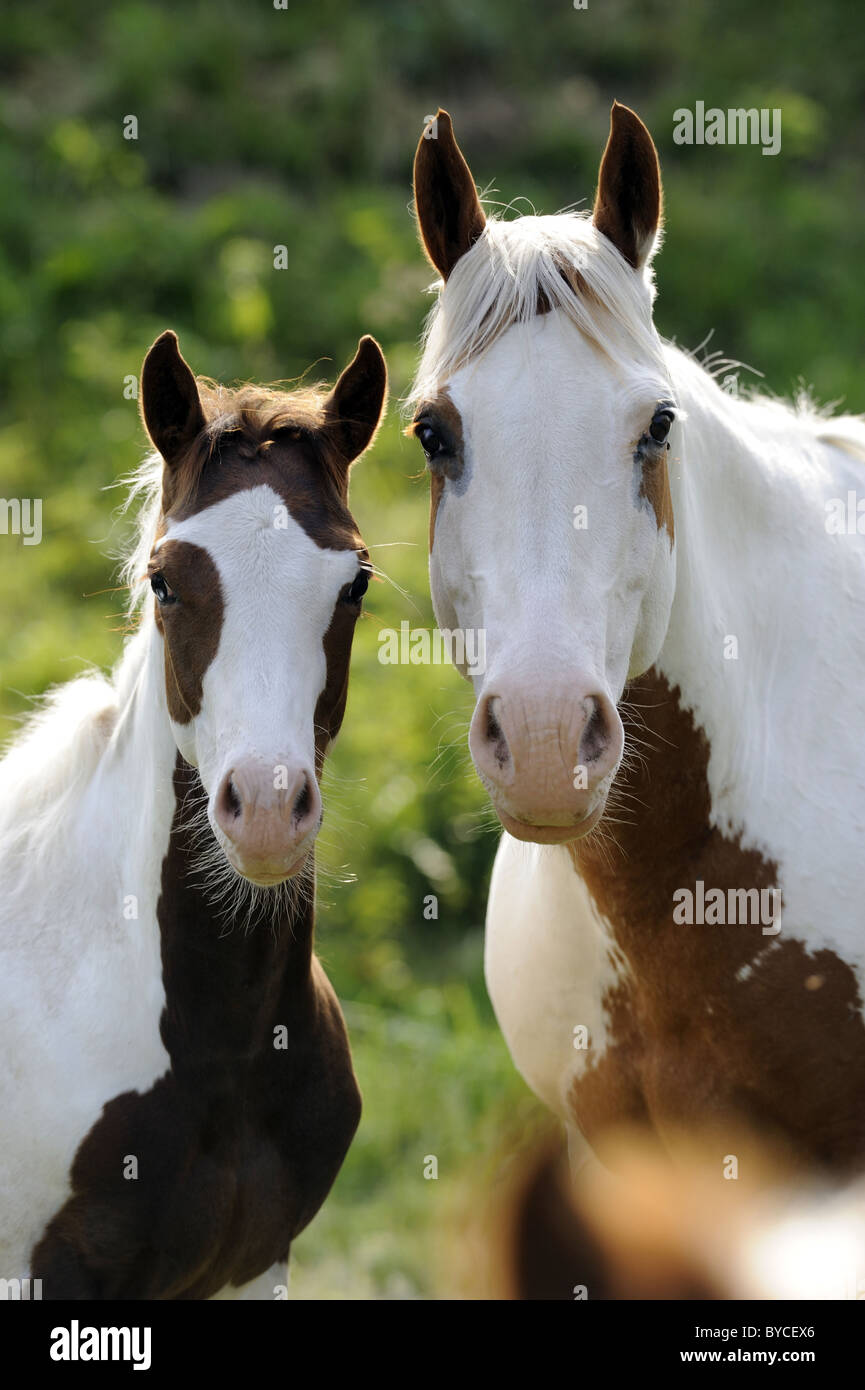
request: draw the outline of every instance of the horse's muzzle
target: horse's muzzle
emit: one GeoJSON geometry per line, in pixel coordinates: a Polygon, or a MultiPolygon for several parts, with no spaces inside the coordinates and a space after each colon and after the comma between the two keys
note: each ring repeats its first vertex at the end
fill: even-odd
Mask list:
{"type": "Polygon", "coordinates": [[[321,795],[313,769],[296,762],[268,762],[258,758],[249,758],[238,762],[224,775],[214,798],[212,812],[227,857],[237,872],[260,886],[269,886],[289,878],[301,868],[318,832],[322,817],[321,795]]]}
{"type": "Polygon", "coordinates": [[[505,829],[520,839],[541,843],[559,843],[578,839],[594,828],[603,813],[607,791],[621,759],[624,743],[623,726],[613,701],[594,684],[576,678],[548,690],[500,681],[479,699],[470,728],[469,744],[474,763],[505,829]]]}

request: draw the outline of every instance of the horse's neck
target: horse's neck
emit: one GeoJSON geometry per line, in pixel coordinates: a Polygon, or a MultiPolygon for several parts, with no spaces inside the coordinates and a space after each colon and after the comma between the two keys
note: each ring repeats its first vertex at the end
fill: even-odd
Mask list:
{"type": "Polygon", "coordinates": [[[790,582],[795,583],[819,542],[804,472],[807,452],[817,447],[793,413],[741,402],[721,391],[703,369],[676,352],[677,395],[685,413],[681,453],[670,455],[670,478],[675,524],[677,580],[669,627],[658,665],[685,694],[703,696],[714,690],[725,719],[753,694],[754,685],[773,662],[772,642],[792,620],[787,603],[790,582]],[[798,564],[790,566],[791,546],[796,548],[798,564]],[[735,678],[746,670],[747,683],[735,678]],[[720,678],[732,676],[721,690],[720,678]]]}
{"type": "MultiPolygon", "coordinates": [[[[865,636],[837,610],[841,594],[850,613],[865,612],[865,572],[855,538],[827,536],[823,523],[825,493],[831,488],[844,495],[846,472],[862,465],[821,443],[817,428],[778,406],[742,403],[720,391],[697,364],[672,349],[669,360],[678,402],[685,413],[681,452],[669,454],[675,528],[676,587],[667,635],[655,666],[628,685],[620,708],[634,751],[618,777],[611,796],[611,845],[584,844],[577,857],[605,877],[641,875],[655,883],[684,871],[696,846],[717,833],[746,852],[761,851],[765,869],[750,865],[742,881],[759,885],[783,856],[785,870],[798,851],[796,809],[821,794],[819,770],[830,787],[835,772],[865,771],[855,745],[857,691],[838,685],[836,671],[855,645],[865,668],[865,636]],[[833,739],[823,737],[820,725],[831,714],[833,739]]],[[[840,839],[829,813],[807,829],[810,837],[840,839]]]]}
{"type": "Polygon", "coordinates": [[[176,1066],[209,1068],[214,1056],[244,1058],[263,1047],[280,1046],[275,1030],[302,1030],[312,994],[312,947],[314,920],[314,879],[311,860],[303,875],[276,889],[255,891],[238,880],[214,879],[205,866],[218,852],[211,843],[198,867],[203,841],[213,837],[203,817],[204,794],[198,775],[178,755],[173,778],[176,800],[168,850],[163,861],[158,909],[163,978],[168,1006],[162,1035],[176,1066]]]}
{"type": "Polygon", "coordinates": [[[711,753],[714,814],[733,828],[738,809],[763,803],[779,773],[786,774],[817,751],[800,742],[808,737],[802,691],[810,691],[814,701],[828,700],[840,653],[834,649],[843,636],[844,620],[826,623],[842,596],[864,603],[863,570],[857,548],[825,534],[823,502],[827,489],[845,487],[844,474],[855,462],[822,443],[813,424],[778,405],[740,402],[721,391],[694,362],[683,363],[677,390],[686,413],[681,458],[670,455],[676,538],[676,588],[667,635],[656,666],[707,735],[711,753]]]}

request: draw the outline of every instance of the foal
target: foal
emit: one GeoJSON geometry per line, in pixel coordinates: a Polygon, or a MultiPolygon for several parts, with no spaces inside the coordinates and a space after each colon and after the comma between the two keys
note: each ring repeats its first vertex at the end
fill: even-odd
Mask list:
{"type": "Polygon", "coordinates": [[[42,1280],[43,1298],[138,1299],[269,1298],[283,1282],[290,1243],[322,1206],[360,1121],[360,1098],[338,1001],[313,951],[314,890],[313,847],[322,816],[319,780],[325,755],[344,718],[352,637],[372,567],[348,506],[349,466],[372,441],[386,396],[386,368],[379,346],[367,336],[332,391],[284,394],[253,387],[230,391],[197,381],[167,331],[146,354],[141,383],[142,416],[156,451],[138,478],[148,502],[128,577],[138,583],[140,621],[110,682],[93,674],[61,688],[0,765],[0,966],[6,1063],[0,1077],[0,1272],[42,1280]]]}

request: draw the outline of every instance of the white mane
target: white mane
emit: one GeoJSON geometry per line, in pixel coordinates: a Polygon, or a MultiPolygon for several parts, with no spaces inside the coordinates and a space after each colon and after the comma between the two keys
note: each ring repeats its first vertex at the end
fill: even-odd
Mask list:
{"type": "Polygon", "coordinates": [[[22,728],[6,746],[0,765],[0,843],[7,880],[14,877],[11,866],[25,858],[31,875],[38,874],[40,864],[49,857],[71,808],[78,801],[97,768],[122,709],[131,696],[147,648],[150,624],[143,606],[150,589],[140,582],[151,549],[160,507],[162,462],[159,456],[151,453],[128,480],[129,490],[123,510],[140,500],[133,538],[121,556],[120,581],[130,587],[126,614],[138,629],[129,636],[109,677],[95,669],[47,690],[22,728]]]}
{"type": "MultiPolygon", "coordinates": [[[[491,215],[477,244],[458,261],[445,285],[437,282],[440,293],[424,328],[420,364],[405,406],[410,412],[432,395],[468,360],[482,355],[502,333],[515,323],[528,322],[536,316],[539,296],[545,297],[551,308],[563,310],[576,327],[611,358],[632,368],[635,364],[669,382],[672,370],[681,369],[681,356],[658,336],[651,317],[656,293],[650,257],[640,274],[635,274],[605,236],[596,230],[589,214],[572,212],[548,216],[523,216],[508,220],[491,215]],[[561,269],[572,272],[566,280],[561,269]]],[[[739,403],[761,406],[779,427],[793,419],[818,440],[865,460],[865,423],[859,415],[836,416],[816,406],[804,392],[792,404],[749,389],[742,392],[739,403]]],[[[742,364],[722,362],[717,368],[684,353],[708,379],[742,364]]]]}
{"type": "Polygon", "coordinates": [[[407,404],[412,408],[433,392],[470,358],[479,356],[511,325],[535,318],[540,295],[554,309],[561,309],[584,334],[614,360],[655,369],[663,378],[667,376],[660,339],[651,320],[655,291],[650,265],[635,275],[609,240],[595,229],[589,214],[572,212],[549,216],[525,216],[510,220],[491,217],[476,245],[457,262],[431,313],[424,332],[421,361],[407,404]]]}
{"type": "Polygon", "coordinates": [[[148,591],[147,585],[141,582],[153,547],[161,506],[163,462],[159,454],[153,451],[144,459],[139,467],[123,481],[128,484],[129,490],[123,508],[124,513],[137,503],[138,509],[136,532],[132,542],[121,555],[119,578],[122,585],[128,588],[127,615],[131,618],[139,610],[148,591]]]}

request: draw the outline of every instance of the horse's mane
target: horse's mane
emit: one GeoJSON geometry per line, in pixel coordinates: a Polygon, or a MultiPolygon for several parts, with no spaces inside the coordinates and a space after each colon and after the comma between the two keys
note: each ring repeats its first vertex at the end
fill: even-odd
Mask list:
{"type": "MultiPolygon", "coordinates": [[[[662,341],[653,324],[654,282],[650,263],[636,275],[604,235],[596,231],[589,213],[565,212],[550,216],[488,217],[484,231],[473,248],[459,259],[445,285],[436,282],[440,293],[425,325],[419,369],[405,405],[410,413],[471,359],[481,356],[510,326],[532,320],[541,308],[562,310],[580,331],[614,361],[658,378],[658,385],[671,382],[671,345],[662,341]]],[[[738,401],[760,408],[782,428],[792,423],[807,429],[814,439],[865,460],[865,424],[860,416],[834,415],[831,407],[819,408],[803,390],[794,401],[778,400],[757,389],[744,388],[738,401]]],[[[702,360],[694,353],[679,351],[678,366],[689,360],[709,380],[743,364],[702,360]]]]}
{"type": "MultiPolygon", "coordinates": [[[[197,377],[199,394],[207,425],[176,465],[172,504],[180,509],[193,499],[204,467],[220,458],[221,447],[230,436],[232,451],[247,460],[264,453],[279,434],[294,434],[297,438],[317,439],[323,471],[333,486],[338,486],[339,471],[332,453],[324,444],[321,429],[324,422],[326,391],[318,386],[289,391],[275,386],[242,385],[231,389],[208,378],[197,377]]],[[[124,510],[138,506],[136,534],[130,546],[121,554],[120,581],[129,591],[128,614],[131,618],[139,609],[148,591],[140,584],[151,552],[161,511],[163,463],[158,453],[150,453],[135,472],[121,480],[129,487],[124,510]]]]}
{"type": "Polygon", "coordinates": [[[561,310],[592,341],[617,362],[641,363],[666,379],[662,344],[651,320],[655,289],[650,267],[635,275],[606,237],[596,230],[588,213],[568,212],[550,216],[524,216],[509,220],[492,216],[474,247],[457,262],[427,321],[419,370],[407,402],[411,410],[471,358],[479,357],[512,325],[534,319],[540,306],[561,310]]]}

